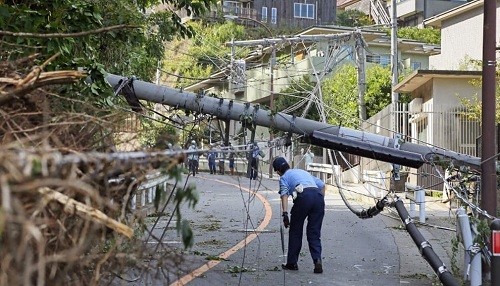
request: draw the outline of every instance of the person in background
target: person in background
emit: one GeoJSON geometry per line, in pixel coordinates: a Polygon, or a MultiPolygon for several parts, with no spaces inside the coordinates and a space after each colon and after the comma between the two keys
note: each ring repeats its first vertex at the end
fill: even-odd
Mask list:
{"type": "MultiPolygon", "coordinates": [[[[192,172],[193,176],[198,173],[198,164],[199,156],[198,152],[190,152],[189,154],[188,152],[188,157],[189,171],[192,172]]],[[[198,150],[195,140],[193,140],[192,139],[191,144],[188,149],[188,151],[196,151],[198,150]]]]}
{"type": "Polygon", "coordinates": [[[254,180],[256,180],[258,176],[258,170],[259,156],[262,157],[264,157],[264,153],[261,151],[256,142],[255,141],[251,147],[251,163],[250,178],[254,180]]]}
{"type": "Polygon", "coordinates": [[[226,155],[224,151],[224,145],[222,144],[220,145],[221,149],[221,153],[220,151],[218,158],[219,158],[218,167],[219,165],[219,174],[224,175],[225,173],[225,168],[224,163],[226,155]]]}
{"type": "Polygon", "coordinates": [[[282,265],[282,268],[286,270],[298,270],[298,260],[302,244],[302,240],[304,223],[307,217],[306,234],[310,252],[314,265],[314,273],[323,273],[322,262],[321,229],[325,211],[325,183],[318,178],[301,169],[291,169],[286,160],[282,157],[276,157],[273,161],[272,166],[275,172],[280,176],[279,183],[279,192],[281,199],[282,217],[285,228],[290,228],[289,233],[289,237],[287,259],[287,263],[282,265]],[[293,205],[290,212],[291,218],[288,214],[288,198],[291,196],[293,200],[293,205]]]}
{"type": "Polygon", "coordinates": [[[229,165],[230,175],[234,175],[235,159],[235,155],[234,148],[232,148],[231,142],[229,145],[230,149],[230,152],[228,157],[229,161],[229,165]]]}
{"type": "Polygon", "coordinates": [[[212,145],[210,150],[207,154],[209,170],[210,170],[210,174],[216,174],[216,159],[218,154],[217,153],[213,145],[212,145]]]}
{"type": "Polygon", "coordinates": [[[307,170],[307,166],[312,163],[313,163],[314,154],[311,150],[311,148],[308,148],[307,152],[304,154],[305,170],[307,170]]]}

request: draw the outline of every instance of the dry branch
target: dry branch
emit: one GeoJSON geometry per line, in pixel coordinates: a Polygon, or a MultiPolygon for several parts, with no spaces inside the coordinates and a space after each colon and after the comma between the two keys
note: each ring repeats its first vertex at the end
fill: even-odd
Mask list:
{"type": "Polygon", "coordinates": [[[77,37],[81,37],[96,34],[103,33],[115,30],[126,29],[131,29],[140,28],[140,26],[135,25],[121,24],[123,25],[118,25],[106,27],[98,29],[80,32],[72,33],[49,33],[45,34],[37,33],[13,32],[0,30],[0,36],[10,36],[28,38],[58,38],[77,37]]]}
{"type": "Polygon", "coordinates": [[[87,76],[86,73],[68,70],[66,71],[60,71],[42,72],[37,76],[33,76],[30,72],[30,78],[17,79],[7,78],[0,78],[0,104],[2,104],[17,96],[25,94],[35,89],[45,86],[59,84],[66,84],[73,83],[87,76]],[[4,83],[6,86],[1,87],[4,83]]]}
{"type": "Polygon", "coordinates": [[[37,191],[42,194],[46,200],[55,200],[64,205],[64,211],[72,215],[75,211],[79,214],[89,218],[95,222],[106,225],[108,227],[130,238],[132,237],[133,233],[133,229],[117,221],[110,218],[106,215],[100,211],[92,207],[79,202],[59,192],[52,190],[49,188],[41,188],[37,191]]]}

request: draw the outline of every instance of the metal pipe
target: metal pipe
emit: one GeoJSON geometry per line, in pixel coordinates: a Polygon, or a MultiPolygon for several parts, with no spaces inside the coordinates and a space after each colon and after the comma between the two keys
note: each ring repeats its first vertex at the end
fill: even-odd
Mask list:
{"type": "Polygon", "coordinates": [[[481,253],[475,253],[471,257],[471,252],[474,248],[472,233],[469,220],[469,217],[466,213],[464,208],[461,207],[456,210],[458,222],[460,227],[460,233],[462,237],[464,249],[465,249],[464,262],[467,270],[464,274],[464,280],[470,280],[470,286],[478,286],[482,285],[482,276],[481,253]],[[469,267],[466,266],[469,265],[469,267]]]}

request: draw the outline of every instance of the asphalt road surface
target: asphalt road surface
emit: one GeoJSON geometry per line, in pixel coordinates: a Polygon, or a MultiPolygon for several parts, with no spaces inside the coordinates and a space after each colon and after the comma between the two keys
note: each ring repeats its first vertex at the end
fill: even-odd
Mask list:
{"type": "MultiPolygon", "coordinates": [[[[313,274],[313,263],[309,253],[305,232],[297,271],[285,271],[280,268],[285,259],[288,236],[288,230],[284,230],[285,243],[283,252],[280,232],[281,222],[280,201],[277,192],[278,181],[266,179],[257,181],[235,176],[202,173],[188,179],[196,186],[199,196],[199,201],[195,208],[182,207],[182,216],[190,221],[195,236],[194,245],[191,249],[183,251],[184,261],[169,269],[162,271],[163,275],[129,283],[128,285],[249,285],[371,285],[375,286],[408,285],[441,285],[431,268],[420,255],[417,248],[405,230],[401,228],[401,222],[382,214],[370,219],[362,220],[347,209],[337,192],[328,191],[325,198],[326,208],[322,231],[323,263],[324,274],[313,274]]],[[[443,255],[443,261],[447,260],[447,254],[442,242],[449,243],[448,234],[436,239],[430,231],[423,230],[422,234],[429,240],[438,255],[443,255]]],[[[172,247],[182,248],[181,239],[173,227],[162,242],[172,247]]],[[[166,224],[166,219],[156,226],[154,233],[161,233],[166,224]]]]}

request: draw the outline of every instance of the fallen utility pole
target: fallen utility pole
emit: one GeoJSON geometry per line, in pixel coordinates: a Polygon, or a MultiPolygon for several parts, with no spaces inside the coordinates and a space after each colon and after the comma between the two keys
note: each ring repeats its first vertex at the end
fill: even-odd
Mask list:
{"type": "Polygon", "coordinates": [[[414,223],[407,211],[402,201],[398,199],[395,203],[395,207],[407,230],[414,242],[418,247],[423,257],[427,261],[434,271],[438,276],[443,285],[448,286],[457,286],[459,285],[452,275],[448,270],[445,265],[437,255],[434,251],[431,245],[422,235],[414,223]]]}
{"type": "Polygon", "coordinates": [[[147,82],[110,74],[105,78],[114,88],[121,87],[117,92],[124,93],[126,98],[136,97],[129,102],[141,100],[168,105],[180,109],[184,109],[203,114],[209,114],[224,120],[249,121],[259,126],[270,127],[286,132],[302,135],[310,140],[314,140],[315,145],[343,151],[353,154],[411,167],[417,168],[426,163],[437,163],[443,160],[452,161],[455,166],[466,165],[478,169],[480,165],[480,158],[454,152],[444,149],[407,142],[403,142],[384,136],[348,128],[315,121],[278,112],[274,114],[269,110],[263,109],[258,104],[240,103],[225,99],[187,92],[147,82]]]}

